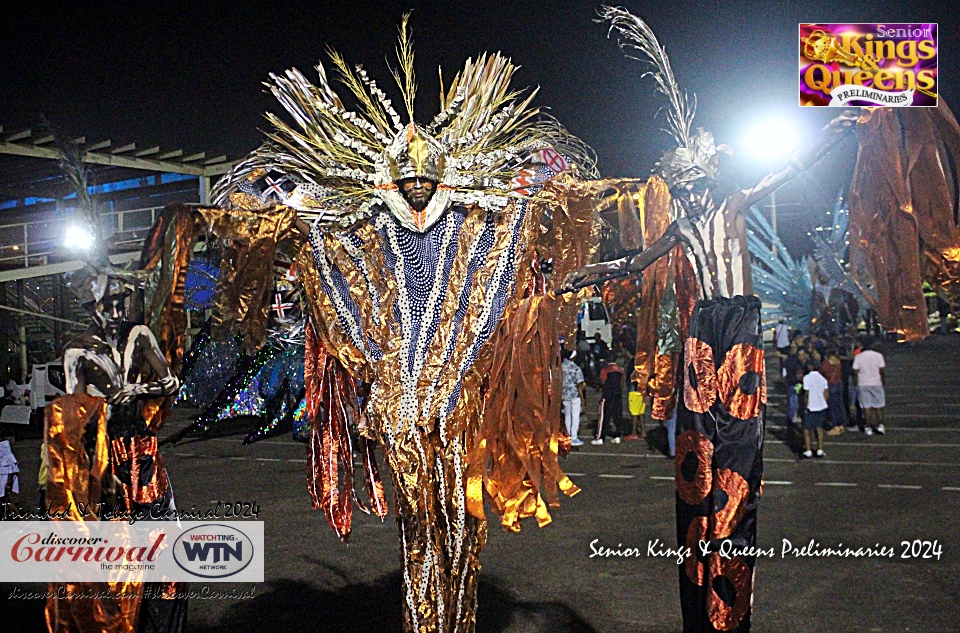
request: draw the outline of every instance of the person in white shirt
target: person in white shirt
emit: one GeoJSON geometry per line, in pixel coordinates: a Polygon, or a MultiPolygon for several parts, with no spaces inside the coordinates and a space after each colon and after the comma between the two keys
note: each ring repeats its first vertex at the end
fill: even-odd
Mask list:
{"type": "Polygon", "coordinates": [[[874,349],[873,343],[867,345],[861,353],[856,355],[852,365],[857,389],[859,403],[864,412],[866,420],[865,433],[870,436],[874,431],[881,435],[885,433],[883,421],[883,410],[885,406],[885,360],[882,354],[874,349]]]}
{"type": "Polygon", "coordinates": [[[19,496],[20,489],[19,484],[19,469],[17,461],[12,451],[10,441],[6,439],[0,433],[0,520],[4,520],[9,513],[15,513],[18,509],[14,502],[14,495],[19,496]]]}
{"type": "Polygon", "coordinates": [[[790,346],[789,333],[789,328],[782,317],[778,322],[775,328],[775,344],[777,349],[781,354],[786,355],[789,353],[790,346]]]}
{"type": "Polygon", "coordinates": [[[572,446],[583,446],[583,441],[578,438],[578,431],[582,404],[584,397],[585,380],[582,371],[572,360],[573,354],[570,350],[562,350],[563,361],[561,366],[562,378],[562,404],[565,424],[570,435],[572,446]]]}
{"type": "Polygon", "coordinates": [[[827,379],[810,365],[803,379],[803,388],[806,402],[805,411],[802,424],[805,444],[804,458],[809,458],[813,456],[812,447],[812,433],[816,431],[817,441],[816,457],[821,458],[826,455],[823,449],[824,441],[824,425],[828,408],[829,386],[827,379]]]}

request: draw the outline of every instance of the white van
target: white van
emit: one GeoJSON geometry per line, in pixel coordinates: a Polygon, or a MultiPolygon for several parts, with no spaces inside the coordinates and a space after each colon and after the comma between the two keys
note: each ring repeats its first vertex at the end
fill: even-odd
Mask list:
{"type": "Polygon", "coordinates": [[[56,398],[65,394],[65,376],[62,362],[58,360],[47,364],[37,365],[33,367],[31,380],[29,385],[30,393],[30,409],[35,410],[40,409],[56,398]]]}
{"type": "Polygon", "coordinates": [[[605,306],[600,297],[591,297],[586,300],[581,307],[579,318],[579,326],[585,337],[588,341],[592,341],[595,335],[599,333],[608,346],[612,346],[612,328],[609,315],[605,306]]]}

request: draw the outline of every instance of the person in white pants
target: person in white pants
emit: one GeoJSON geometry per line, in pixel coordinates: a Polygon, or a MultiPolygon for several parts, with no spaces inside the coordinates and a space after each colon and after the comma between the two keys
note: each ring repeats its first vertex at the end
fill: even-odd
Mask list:
{"type": "Polygon", "coordinates": [[[572,446],[581,446],[584,442],[577,437],[578,433],[582,403],[584,399],[585,382],[582,370],[571,360],[576,352],[564,349],[562,353],[562,402],[565,425],[570,435],[572,446]]]}

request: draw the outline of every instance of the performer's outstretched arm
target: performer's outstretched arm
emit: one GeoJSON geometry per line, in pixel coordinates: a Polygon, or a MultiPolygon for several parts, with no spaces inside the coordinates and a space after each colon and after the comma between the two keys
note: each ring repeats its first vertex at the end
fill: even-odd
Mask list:
{"type": "MultiPolygon", "coordinates": [[[[753,204],[763,199],[820,160],[853,129],[859,114],[854,111],[846,111],[824,127],[816,138],[794,154],[784,168],[764,178],[752,188],[738,191],[730,195],[723,206],[723,212],[729,216],[742,216],[744,211],[753,204]]],[[[640,272],[665,255],[682,239],[675,221],[662,236],[641,253],[616,260],[587,265],[567,275],[564,281],[564,292],[572,291],[599,282],[634,272],[640,272]]],[[[741,217],[734,217],[735,226],[738,233],[743,234],[742,249],[746,253],[745,224],[741,217]]],[[[747,286],[751,286],[747,269],[747,286]]],[[[746,292],[752,294],[752,288],[747,287],[746,292]]]]}
{"type": "Polygon", "coordinates": [[[130,336],[136,336],[135,342],[144,360],[158,377],[155,381],[131,385],[134,395],[143,395],[154,397],[174,395],[178,391],[180,384],[179,379],[174,375],[153,334],[146,326],[140,325],[135,327],[130,336]]]}
{"type": "Polygon", "coordinates": [[[647,248],[637,254],[616,260],[587,265],[568,274],[564,281],[563,292],[572,291],[612,277],[628,273],[639,273],[667,254],[679,241],[679,237],[676,231],[676,221],[667,228],[662,236],[647,248]]]}

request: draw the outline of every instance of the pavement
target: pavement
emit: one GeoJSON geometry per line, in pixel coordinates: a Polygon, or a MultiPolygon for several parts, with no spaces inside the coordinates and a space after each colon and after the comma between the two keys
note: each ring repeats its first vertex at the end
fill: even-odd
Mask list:
{"type": "MultiPolygon", "coordinates": [[[[960,505],[960,336],[934,336],[913,346],[888,346],[886,436],[849,433],[827,438],[825,459],[801,461],[784,423],[782,387],[775,384],[776,360],[768,360],[769,391],[763,496],[758,517],[758,546],[772,553],[757,562],[752,630],[761,632],[960,631],[960,536],[957,529],[960,505]],[[796,554],[813,540],[813,548],[892,548],[893,557],[848,557],[796,554]]],[[[483,554],[477,630],[484,633],[545,632],[680,632],[677,557],[667,549],[675,546],[673,464],[660,450],[666,432],[654,427],[646,441],[582,447],[562,461],[562,467],[584,491],[553,512],[554,523],[540,530],[531,520],[518,535],[496,530],[496,517],[488,513],[492,528],[483,554]],[[619,550],[623,556],[597,555],[601,548],[619,550]]],[[[255,595],[243,600],[192,600],[189,631],[199,633],[259,631],[346,631],[386,633],[400,631],[400,562],[397,527],[392,517],[382,522],[356,510],[350,543],[341,543],[319,513],[311,509],[306,489],[306,448],[286,434],[244,448],[240,428],[233,435],[201,441],[185,441],[164,451],[179,508],[206,508],[216,501],[257,501],[266,532],[265,584],[209,586],[216,589],[243,588],[255,595]]],[[[5,599],[3,630],[42,631],[42,602],[5,599]]],[[[38,441],[25,439],[15,447],[24,477],[24,499],[35,499],[38,441]]],[[[170,434],[188,423],[191,410],[180,411],[161,435],[170,434]]],[[[594,393],[586,405],[582,435],[590,432],[594,393]]]]}

